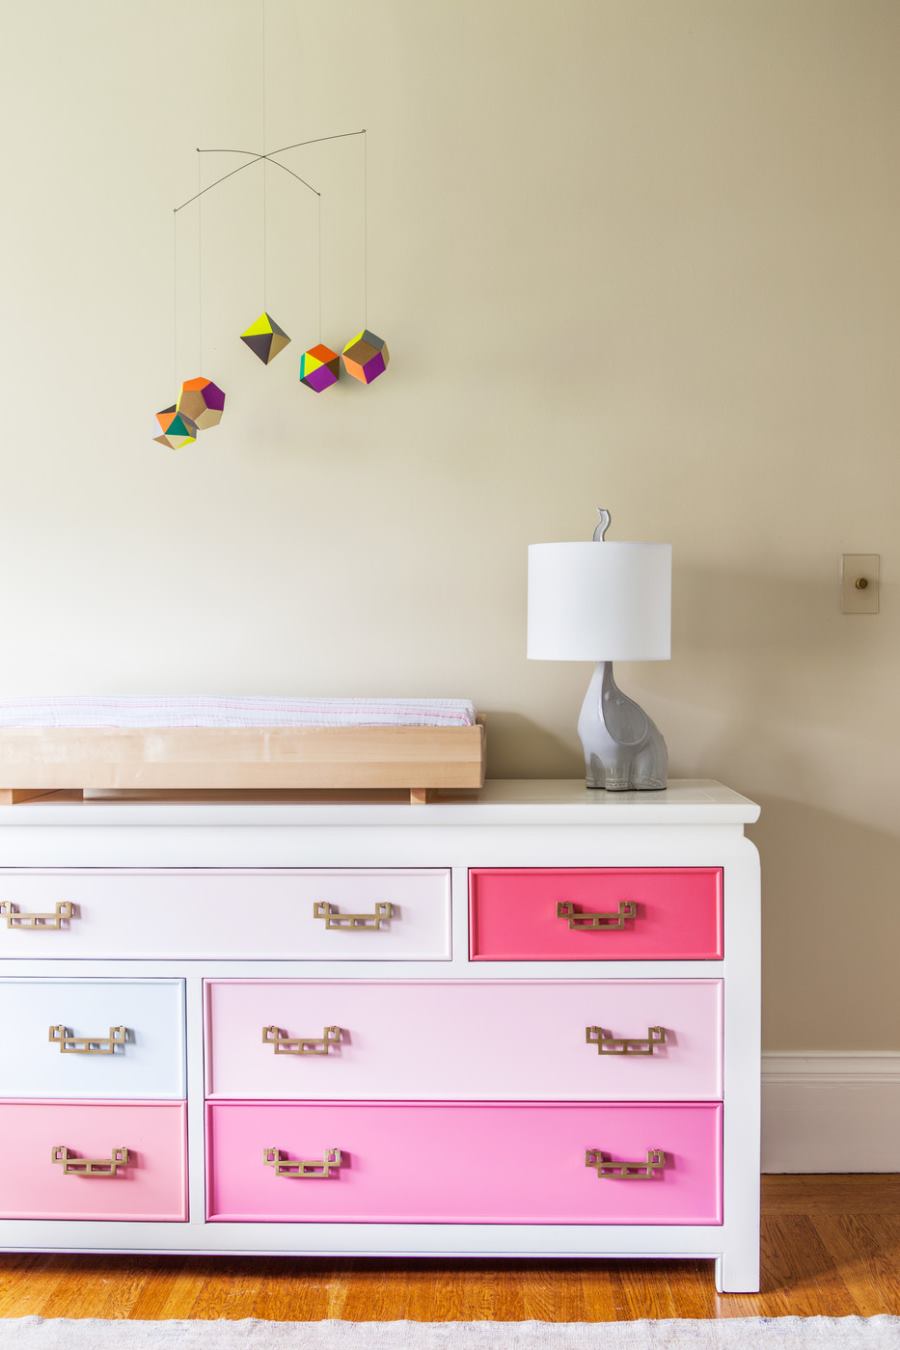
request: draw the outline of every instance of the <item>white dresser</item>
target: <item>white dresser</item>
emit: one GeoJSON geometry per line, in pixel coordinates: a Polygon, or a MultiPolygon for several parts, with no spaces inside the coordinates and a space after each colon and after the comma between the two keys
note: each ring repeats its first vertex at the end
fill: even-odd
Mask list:
{"type": "Polygon", "coordinates": [[[759,863],[743,828],[760,813],[753,803],[713,781],[674,781],[665,793],[613,795],[555,781],[491,781],[477,798],[425,805],[38,800],[0,812],[0,1249],[25,1250],[513,1257],[696,1256],[715,1258],[718,1289],[751,1292],[759,1287],[759,863]]]}

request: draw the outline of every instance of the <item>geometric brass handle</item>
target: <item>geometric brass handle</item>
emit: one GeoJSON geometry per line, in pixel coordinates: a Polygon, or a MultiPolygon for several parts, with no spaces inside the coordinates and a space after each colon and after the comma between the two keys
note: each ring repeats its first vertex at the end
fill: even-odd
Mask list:
{"type": "Polygon", "coordinates": [[[390,902],[379,902],[375,904],[375,911],[371,914],[358,914],[340,913],[338,907],[323,901],[314,901],[313,917],[324,919],[326,929],[351,929],[361,931],[377,931],[381,929],[382,922],[391,920],[394,908],[390,902]]]}
{"type": "Polygon", "coordinates": [[[51,1159],[53,1163],[62,1164],[64,1175],[71,1175],[96,1178],[116,1177],[120,1168],[129,1166],[129,1151],[126,1147],[113,1149],[109,1159],[88,1159],[72,1156],[66,1146],[57,1146],[51,1149],[51,1159]]]}
{"type": "Polygon", "coordinates": [[[69,920],[76,917],[75,906],[72,902],[60,901],[56,903],[54,913],[20,913],[18,906],[8,901],[0,902],[0,916],[6,916],[7,928],[25,930],[59,930],[66,926],[69,920]]]}
{"type": "Polygon", "coordinates": [[[568,925],[570,929],[593,931],[602,930],[624,930],[626,920],[634,920],[637,916],[637,906],[635,901],[619,901],[616,913],[603,913],[575,912],[574,903],[560,901],[557,905],[557,917],[568,919],[568,925]]]}
{"type": "Polygon", "coordinates": [[[267,1148],[263,1150],[263,1164],[273,1167],[277,1176],[295,1179],[326,1179],[331,1177],[333,1172],[339,1170],[342,1164],[341,1150],[334,1148],[325,1151],[322,1160],[290,1160],[277,1148],[267,1148]]]}
{"type": "Polygon", "coordinates": [[[322,1038],[291,1037],[280,1028],[272,1025],[262,1028],[262,1042],[273,1046],[276,1055],[306,1055],[327,1056],[332,1046],[340,1047],[342,1036],[342,1029],[337,1026],[324,1027],[322,1038]]]}
{"type": "Polygon", "coordinates": [[[646,1162],[616,1162],[609,1159],[598,1150],[588,1149],[585,1156],[585,1165],[596,1169],[598,1178],[629,1180],[651,1179],[666,1166],[666,1154],[661,1150],[648,1148],[646,1162]]]}
{"type": "Polygon", "coordinates": [[[108,1037],[79,1037],[72,1034],[68,1027],[60,1024],[49,1027],[48,1039],[52,1043],[58,1043],[62,1054],[81,1054],[114,1055],[117,1047],[126,1045],[128,1030],[123,1026],[110,1026],[108,1037]]]}
{"type": "Polygon", "coordinates": [[[587,1043],[596,1044],[599,1055],[652,1055],[656,1045],[666,1045],[667,1034],[665,1028],[658,1026],[648,1027],[647,1038],[613,1038],[611,1033],[600,1027],[589,1026],[585,1029],[587,1043]]]}

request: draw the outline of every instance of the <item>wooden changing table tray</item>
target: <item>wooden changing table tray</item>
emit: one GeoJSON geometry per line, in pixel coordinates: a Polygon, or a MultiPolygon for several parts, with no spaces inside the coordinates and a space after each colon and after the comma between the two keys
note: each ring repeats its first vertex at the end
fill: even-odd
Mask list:
{"type": "Polygon", "coordinates": [[[9,805],[60,790],[154,791],[209,790],[408,790],[411,803],[424,803],[435,789],[481,789],[485,776],[485,724],[480,717],[474,725],[445,727],[423,726],[321,726],[254,728],[191,727],[161,728],[6,727],[0,730],[0,805],[9,805]]]}

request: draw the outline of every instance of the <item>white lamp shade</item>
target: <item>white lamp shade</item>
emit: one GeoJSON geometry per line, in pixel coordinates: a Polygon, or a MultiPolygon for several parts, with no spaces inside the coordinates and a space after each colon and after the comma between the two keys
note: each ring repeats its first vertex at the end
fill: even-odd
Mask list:
{"type": "Polygon", "coordinates": [[[624,661],[665,660],[671,656],[671,545],[662,543],[589,541],[529,545],[528,606],[528,658],[545,660],[624,661]]]}

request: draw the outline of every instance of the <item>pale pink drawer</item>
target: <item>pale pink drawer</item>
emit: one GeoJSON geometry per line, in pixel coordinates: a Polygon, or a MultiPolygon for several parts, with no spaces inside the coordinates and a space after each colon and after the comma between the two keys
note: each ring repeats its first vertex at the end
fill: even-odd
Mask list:
{"type": "Polygon", "coordinates": [[[208,1104],[208,1216],[210,1220],[263,1221],[635,1224],[718,1224],[722,1222],[721,1152],[722,1114],[721,1104],[349,1103],[220,1103],[208,1104]],[[627,1163],[649,1174],[625,1179],[599,1175],[598,1167],[627,1163]]]}
{"type": "Polygon", "coordinates": [[[183,1103],[114,1103],[9,1101],[0,1103],[0,1218],[114,1220],[179,1222],[187,1220],[185,1107],[183,1103]]]}
{"type": "Polygon", "coordinates": [[[223,1098],[352,1099],[571,1100],[710,1100],[722,1097],[722,981],[715,980],[254,981],[213,980],[206,983],[207,1095],[223,1098]]]}
{"type": "Polygon", "coordinates": [[[720,960],[723,955],[723,876],[721,868],[483,869],[470,869],[470,956],[472,960],[720,960]]]}
{"type": "Polygon", "coordinates": [[[451,874],[448,868],[187,869],[0,869],[0,958],[273,959],[356,961],[450,959],[451,874]]]}

